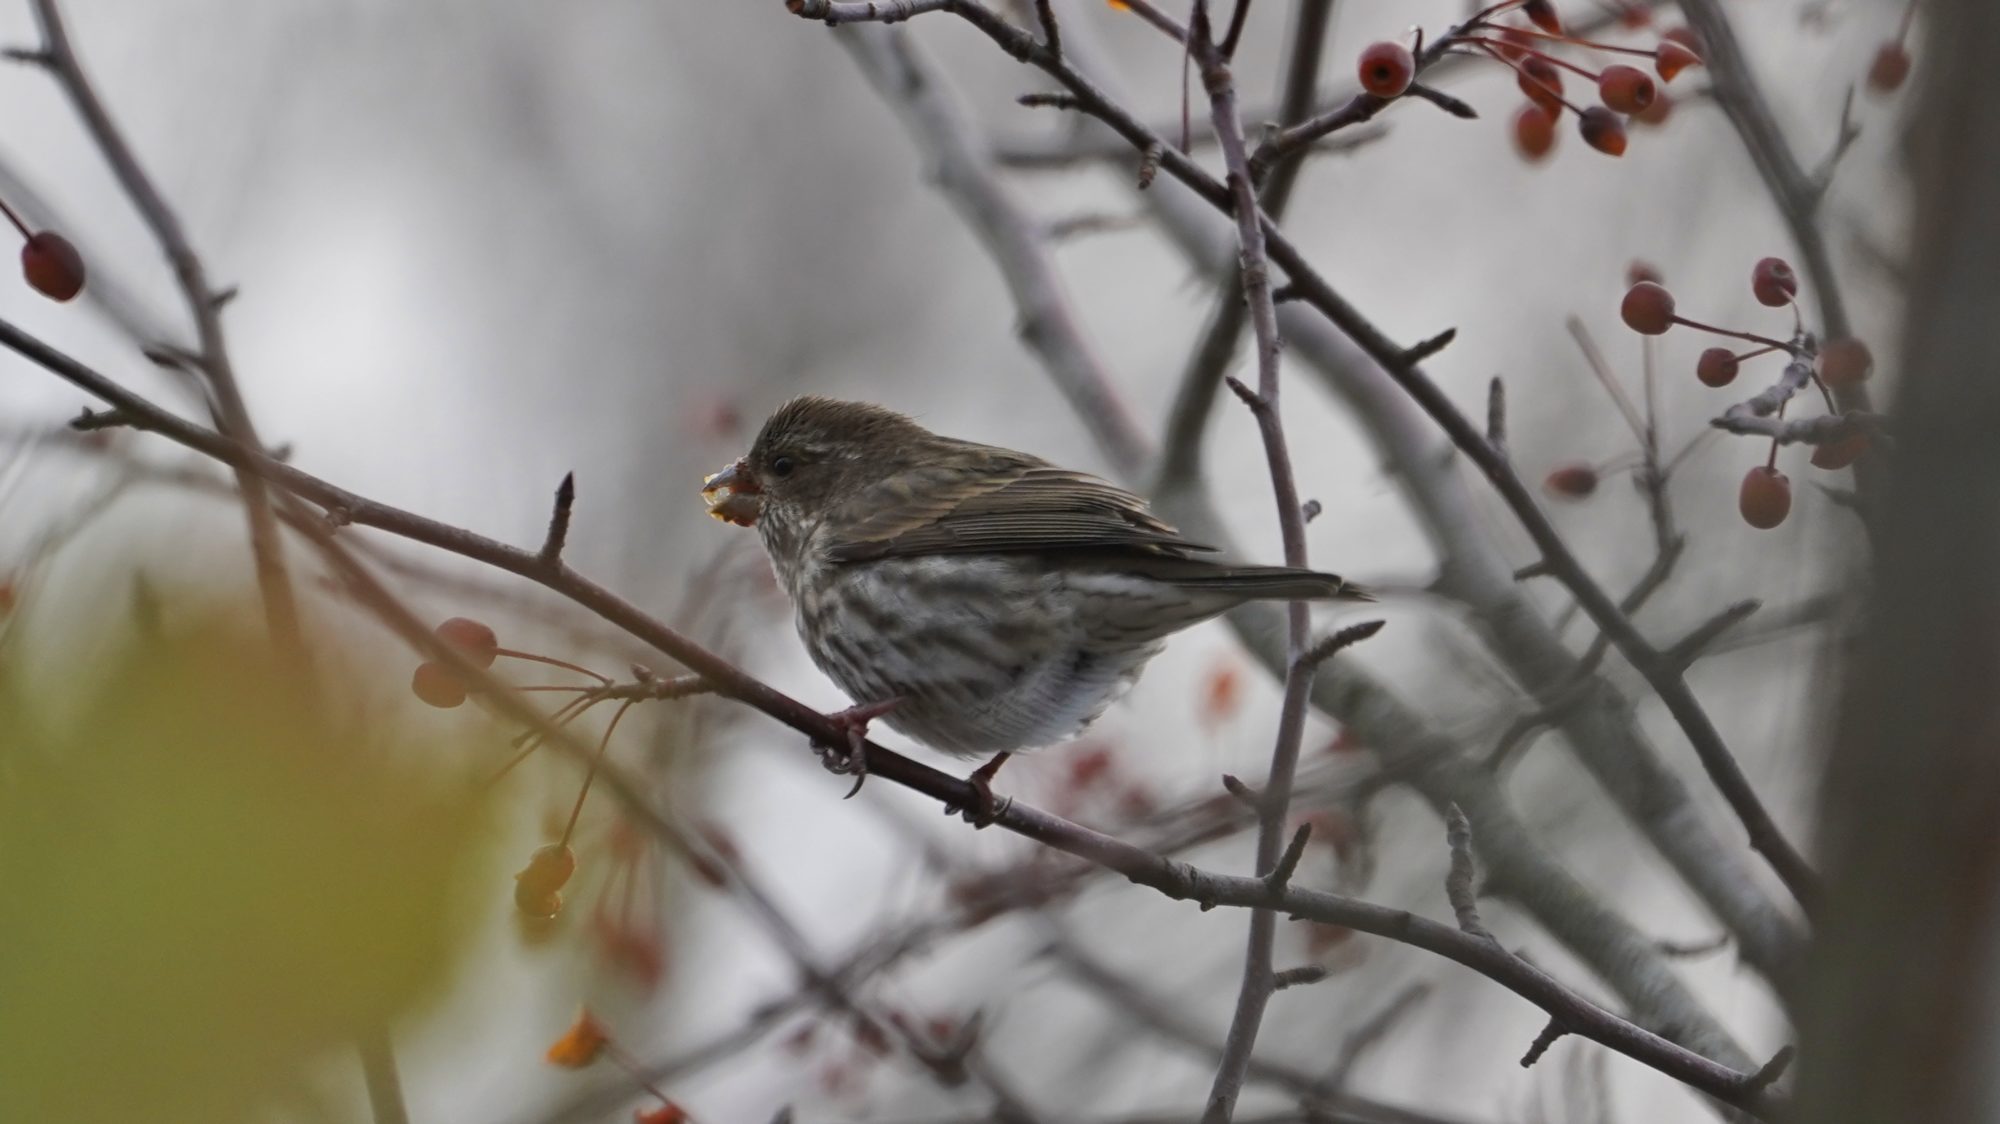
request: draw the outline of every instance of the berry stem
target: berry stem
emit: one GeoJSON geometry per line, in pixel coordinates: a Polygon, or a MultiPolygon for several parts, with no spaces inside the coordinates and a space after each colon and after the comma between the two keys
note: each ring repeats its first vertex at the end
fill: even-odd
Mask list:
{"type": "Polygon", "coordinates": [[[1761,347],[1745,352],[1736,354],[1735,358],[1740,362],[1782,349],[1778,344],[1767,344],[1761,347]]]}
{"type": "Polygon", "coordinates": [[[1474,43],[1490,57],[1513,69],[1523,78],[1542,90],[1572,112],[1581,115],[1582,111],[1579,107],[1565,98],[1561,92],[1525,70],[1498,50],[1491,41],[1476,37],[1468,37],[1467,41],[1474,43]]]}
{"type": "Polygon", "coordinates": [[[622,703],[607,725],[591,765],[585,777],[560,840],[560,845],[567,845],[571,839],[581,811],[614,732],[621,719],[637,700],[629,699],[622,703]]]}
{"type": "MultiPolygon", "coordinates": [[[[1465,36],[1465,41],[1486,45],[1490,50],[1497,48],[1516,50],[1547,62],[1555,66],[1567,69],[1593,83],[1598,83],[1602,79],[1599,74],[1579,65],[1536,49],[1514,44],[1509,44],[1478,36],[1465,36]]],[[[1512,65],[1512,60],[1502,60],[1507,61],[1512,65]]]]}
{"type": "Polygon", "coordinates": [[[558,667],[585,675],[604,685],[611,685],[612,679],[592,670],[557,658],[508,648],[500,648],[496,650],[497,655],[558,667]]]}
{"type": "Polygon", "coordinates": [[[1792,349],[1789,344],[1756,334],[1731,330],[1717,327],[1676,315],[1671,318],[1674,323],[1719,335],[1746,340],[1766,346],[1765,350],[1780,349],[1788,352],[1792,349]]]}
{"type": "Polygon", "coordinates": [[[1554,35],[1531,27],[1509,27],[1510,32],[1549,41],[1573,45],[1597,50],[1647,58],[1655,58],[1657,51],[1616,45],[1565,35],[1554,35]]]}
{"type": "Polygon", "coordinates": [[[0,213],[4,213],[5,218],[19,231],[24,239],[32,238],[32,233],[13,209],[4,199],[0,199],[0,213]]]}
{"type": "Polygon", "coordinates": [[[653,1083],[645,1078],[643,1066],[614,1042],[606,1042],[604,1049],[607,1055],[635,1081],[645,1091],[666,1105],[675,1103],[653,1083]]]}

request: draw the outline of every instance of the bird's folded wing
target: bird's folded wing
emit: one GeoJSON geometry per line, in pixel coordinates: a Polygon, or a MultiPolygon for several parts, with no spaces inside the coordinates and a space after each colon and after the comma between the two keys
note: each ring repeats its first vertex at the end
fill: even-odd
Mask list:
{"type": "Polygon", "coordinates": [[[942,553],[996,553],[1056,550],[1128,551],[1153,556],[1182,557],[1188,552],[1214,549],[1185,539],[1176,529],[1152,515],[1142,499],[1099,478],[1053,466],[1022,454],[984,459],[976,469],[957,466],[915,469],[882,483],[854,501],[855,506],[834,524],[845,529],[840,539],[825,546],[831,561],[852,561],[942,553]]]}

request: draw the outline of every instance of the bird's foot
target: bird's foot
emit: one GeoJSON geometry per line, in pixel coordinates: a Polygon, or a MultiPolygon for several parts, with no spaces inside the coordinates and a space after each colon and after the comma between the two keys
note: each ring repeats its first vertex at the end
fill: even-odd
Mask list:
{"type": "Polygon", "coordinates": [[[843,744],[833,745],[815,742],[813,746],[826,770],[837,775],[850,775],[855,778],[853,786],[843,799],[850,798],[859,792],[868,775],[866,752],[866,736],[871,721],[892,711],[901,703],[900,698],[873,703],[859,704],[828,716],[829,720],[839,727],[844,735],[843,744]]]}
{"type": "Polygon", "coordinates": [[[967,782],[975,792],[970,807],[962,808],[954,804],[947,804],[944,810],[947,815],[962,814],[965,820],[976,828],[983,828],[993,824],[1010,801],[996,798],[991,788],[991,781],[1005,762],[1011,757],[1011,753],[1003,752],[998,754],[967,777],[967,782]]]}

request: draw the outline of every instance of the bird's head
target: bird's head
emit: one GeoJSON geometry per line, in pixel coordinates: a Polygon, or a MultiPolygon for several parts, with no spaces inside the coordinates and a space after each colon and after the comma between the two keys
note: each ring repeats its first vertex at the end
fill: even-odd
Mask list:
{"type": "Polygon", "coordinates": [[[703,492],[713,517],[742,526],[760,525],[768,536],[799,530],[831,508],[915,463],[938,438],[907,417],[877,405],[804,395],[786,402],[766,421],[748,454],[704,482],[703,492]]]}

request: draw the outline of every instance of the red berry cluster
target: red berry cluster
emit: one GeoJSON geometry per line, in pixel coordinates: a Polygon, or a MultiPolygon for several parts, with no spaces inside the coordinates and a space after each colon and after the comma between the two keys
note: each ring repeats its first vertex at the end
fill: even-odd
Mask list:
{"type": "MultiPolygon", "coordinates": [[[[483,669],[492,667],[501,651],[496,634],[491,627],[469,618],[455,617],[445,621],[434,630],[439,639],[458,651],[469,661],[483,669]]],[[[455,708],[465,702],[468,690],[461,678],[448,666],[431,660],[418,665],[412,680],[412,692],[425,703],[443,709],[455,708]]]]}
{"type": "Polygon", "coordinates": [[[1652,49],[1621,46],[1567,35],[1549,3],[1522,4],[1522,11],[1533,27],[1484,24],[1497,35],[1468,34],[1464,40],[1515,71],[1518,86],[1527,100],[1513,117],[1513,136],[1518,151],[1531,162],[1546,158],[1556,143],[1559,121],[1566,110],[1576,117],[1578,132],[1589,146],[1612,156],[1622,155],[1628,146],[1627,120],[1650,124],[1663,124],[1671,110],[1671,99],[1653,78],[1667,83],[1688,67],[1701,63],[1694,34],[1684,27],[1668,31],[1652,49]],[[1599,52],[1649,59],[1654,75],[1633,64],[1613,63],[1596,72],[1551,53],[1564,46],[1599,52]],[[1584,107],[1567,100],[1564,72],[1593,83],[1600,104],[1584,107]]]}
{"type": "MultiPolygon", "coordinates": [[[[1636,279],[1624,295],[1619,313],[1627,326],[1644,335],[1660,335],[1679,325],[1745,340],[1760,345],[1742,353],[1722,346],[1706,348],[1697,359],[1694,372],[1702,385],[1719,388],[1735,382],[1744,361],[1769,354],[1797,355],[1800,349],[1791,344],[1752,333],[1716,327],[1679,316],[1672,293],[1655,279],[1636,279]]],[[[1778,443],[1774,440],[1766,464],[1753,467],[1743,480],[1739,496],[1739,513],[1748,524],[1761,530],[1779,526],[1789,514],[1792,500],[1789,479],[1775,467],[1778,443]]],[[[1842,339],[1825,344],[1817,353],[1815,377],[1824,390],[1858,384],[1872,373],[1873,358],[1866,344],[1858,339],[1842,339]]],[[[1795,306],[1799,285],[1795,270],[1782,258],[1767,257],[1754,264],[1750,281],[1751,294],[1760,304],[1775,308],[1795,306]]],[[[1867,435],[1857,432],[1841,439],[1815,445],[1810,464],[1821,469],[1840,469],[1851,465],[1868,450],[1867,435]]],[[[1553,475],[1549,482],[1550,491],[1566,495],[1588,494],[1560,487],[1553,475]]]]}

